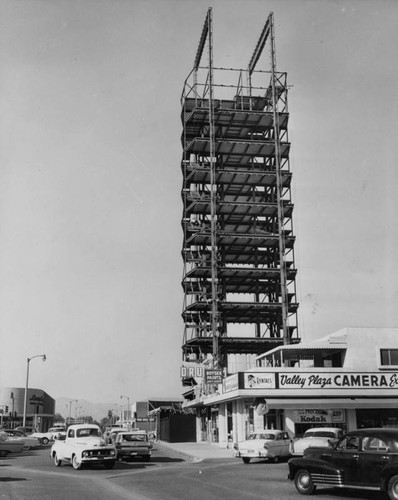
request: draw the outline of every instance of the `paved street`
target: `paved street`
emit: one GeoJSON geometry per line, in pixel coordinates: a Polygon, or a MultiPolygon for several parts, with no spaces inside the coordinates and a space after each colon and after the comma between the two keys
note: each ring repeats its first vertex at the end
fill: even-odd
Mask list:
{"type": "MultiPolygon", "coordinates": [[[[195,462],[186,461],[168,448],[156,445],[151,462],[117,463],[114,469],[110,471],[99,466],[94,468],[76,471],[68,464],[56,469],[49,455],[49,448],[0,459],[0,498],[8,500],[68,500],[72,499],[95,500],[103,500],[107,499],[156,500],[180,499],[185,500],[214,500],[232,498],[239,500],[265,499],[274,500],[298,500],[303,498],[295,489],[293,483],[287,480],[287,462],[282,462],[277,464],[265,462],[252,463],[247,465],[233,458],[216,458],[195,462]]],[[[319,489],[312,498],[323,500],[343,499],[382,500],[382,494],[372,492],[349,490],[336,490],[330,489],[319,489]]]]}

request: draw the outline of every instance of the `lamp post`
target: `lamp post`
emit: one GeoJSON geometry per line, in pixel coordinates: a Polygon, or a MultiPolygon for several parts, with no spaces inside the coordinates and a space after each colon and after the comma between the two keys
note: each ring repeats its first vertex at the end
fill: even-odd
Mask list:
{"type": "Polygon", "coordinates": [[[47,355],[43,354],[41,355],[37,355],[30,357],[32,358],[27,358],[27,366],[26,381],[24,399],[23,423],[23,427],[27,426],[26,425],[27,404],[28,389],[29,373],[29,364],[32,359],[39,357],[41,357],[43,362],[47,361],[46,360],[46,356],[47,355]]]}
{"type": "Polygon", "coordinates": [[[68,424],[71,425],[71,407],[73,402],[78,402],[77,398],[69,401],[69,419],[68,424]]]}
{"type": "MultiPolygon", "coordinates": [[[[128,416],[130,405],[130,398],[127,396],[121,395],[120,398],[121,400],[123,397],[127,399],[127,406],[128,404],[127,413],[127,418],[128,416]]],[[[123,417],[122,420],[124,420],[123,417]]]]}

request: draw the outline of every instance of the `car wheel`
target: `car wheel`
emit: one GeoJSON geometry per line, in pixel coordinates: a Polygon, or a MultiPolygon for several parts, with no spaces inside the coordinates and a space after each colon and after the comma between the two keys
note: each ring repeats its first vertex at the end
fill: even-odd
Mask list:
{"type": "Polygon", "coordinates": [[[49,439],[47,437],[43,437],[41,440],[41,441],[43,445],[47,445],[49,443],[49,439]]]}
{"type": "Polygon", "coordinates": [[[242,457],[243,462],[246,464],[250,463],[250,460],[252,460],[248,457],[242,457]]]}
{"type": "Polygon", "coordinates": [[[390,500],[397,500],[398,498],[398,475],[393,475],[390,479],[388,483],[388,487],[387,492],[388,490],[388,496],[390,500]]]}
{"type": "Polygon", "coordinates": [[[54,463],[56,467],[60,467],[62,465],[62,461],[58,459],[56,452],[53,457],[54,459],[54,463]]]}
{"type": "Polygon", "coordinates": [[[105,469],[112,469],[115,465],[115,461],[108,461],[103,463],[105,464],[104,465],[105,469]]]}
{"type": "Polygon", "coordinates": [[[302,469],[295,474],[294,480],[296,488],[299,493],[306,495],[310,495],[315,491],[315,486],[311,477],[309,471],[302,469]]]}
{"type": "Polygon", "coordinates": [[[75,454],[72,459],[72,465],[75,470],[77,470],[81,469],[82,465],[82,463],[78,461],[77,457],[75,454]]]}

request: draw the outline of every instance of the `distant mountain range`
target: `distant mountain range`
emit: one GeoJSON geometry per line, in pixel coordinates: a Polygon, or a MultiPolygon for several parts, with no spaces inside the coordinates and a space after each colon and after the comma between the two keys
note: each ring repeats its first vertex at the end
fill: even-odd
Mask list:
{"type": "Polygon", "coordinates": [[[55,412],[61,414],[65,418],[71,417],[76,418],[84,416],[92,416],[94,420],[99,422],[108,415],[109,410],[115,411],[115,403],[100,403],[96,404],[85,400],[78,400],[71,398],[61,397],[56,399],[55,412]]]}

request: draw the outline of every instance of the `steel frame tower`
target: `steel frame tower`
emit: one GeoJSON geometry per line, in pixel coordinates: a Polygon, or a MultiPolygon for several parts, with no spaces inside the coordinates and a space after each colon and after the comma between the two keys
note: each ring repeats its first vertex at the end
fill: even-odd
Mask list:
{"type": "Polygon", "coordinates": [[[209,8],[205,21],[192,70],[185,81],[181,98],[182,142],[183,151],[181,165],[183,176],[182,194],[183,206],[182,226],[184,235],[182,253],[184,264],[182,283],[184,291],[183,317],[185,325],[182,350],[184,359],[212,359],[214,367],[227,368],[229,354],[260,354],[279,345],[299,342],[297,325],[296,272],[294,257],[293,206],[291,199],[291,176],[289,158],[287,86],[287,75],[276,71],[273,13],[269,15],[247,69],[227,69],[213,67],[212,12],[209,8]],[[265,71],[256,67],[266,45],[269,49],[270,65],[265,71]],[[207,64],[200,66],[207,46],[207,64]],[[233,323],[239,325],[238,332],[231,332],[233,323]]]}

